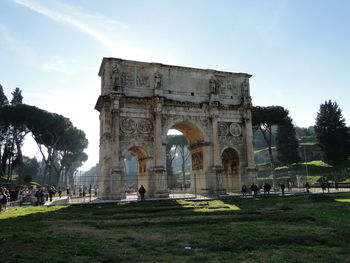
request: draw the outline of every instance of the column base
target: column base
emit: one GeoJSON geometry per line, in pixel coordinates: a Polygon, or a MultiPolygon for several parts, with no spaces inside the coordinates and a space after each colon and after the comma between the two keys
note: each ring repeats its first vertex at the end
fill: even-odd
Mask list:
{"type": "Polygon", "coordinates": [[[121,200],[126,198],[126,197],[124,193],[112,193],[111,195],[110,193],[109,200],[121,200]]]}
{"type": "Polygon", "coordinates": [[[157,191],[153,194],[154,198],[169,198],[169,193],[168,191],[164,191],[161,190],[157,191]]]}

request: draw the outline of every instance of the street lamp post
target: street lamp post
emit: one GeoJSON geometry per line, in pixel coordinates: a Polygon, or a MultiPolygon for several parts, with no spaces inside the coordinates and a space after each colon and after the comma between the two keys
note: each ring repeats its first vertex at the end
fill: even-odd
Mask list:
{"type": "Polygon", "coordinates": [[[308,169],[307,160],[306,149],[305,144],[303,148],[304,148],[304,156],[305,162],[306,176],[306,180],[308,183],[308,169]]]}

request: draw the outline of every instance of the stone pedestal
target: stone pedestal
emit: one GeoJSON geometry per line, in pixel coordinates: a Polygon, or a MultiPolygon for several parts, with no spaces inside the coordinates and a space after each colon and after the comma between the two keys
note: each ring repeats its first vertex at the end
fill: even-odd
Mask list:
{"type": "Polygon", "coordinates": [[[169,196],[169,192],[167,188],[167,182],[166,173],[166,169],[162,166],[157,166],[159,167],[154,167],[151,169],[152,173],[152,177],[154,181],[153,184],[153,189],[150,189],[149,196],[151,196],[157,198],[168,198],[169,196]]]}
{"type": "Polygon", "coordinates": [[[120,200],[125,198],[124,186],[125,184],[124,172],[122,168],[120,167],[113,167],[111,175],[111,186],[110,199],[113,200],[120,200]]]}
{"type": "Polygon", "coordinates": [[[214,180],[214,185],[213,189],[214,195],[218,195],[217,196],[221,195],[226,194],[226,189],[224,189],[223,184],[223,170],[222,166],[220,166],[216,165],[218,166],[213,166],[212,169],[214,180]]]}
{"type": "Polygon", "coordinates": [[[251,166],[246,168],[246,174],[244,182],[247,186],[251,185],[253,183],[257,184],[257,178],[256,180],[257,174],[257,170],[255,166],[251,166]]]}

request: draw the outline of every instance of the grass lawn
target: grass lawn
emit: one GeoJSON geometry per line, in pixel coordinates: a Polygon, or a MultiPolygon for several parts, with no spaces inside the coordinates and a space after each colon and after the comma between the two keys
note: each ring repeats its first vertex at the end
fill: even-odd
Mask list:
{"type": "Polygon", "coordinates": [[[77,262],[234,262],[333,262],[350,262],[350,193],[345,194],[331,194],[324,196],[305,196],[235,199],[193,202],[185,201],[164,201],[122,204],[108,204],[44,207],[20,207],[0,214],[0,254],[1,262],[60,262],[64,263],[77,262]]]}

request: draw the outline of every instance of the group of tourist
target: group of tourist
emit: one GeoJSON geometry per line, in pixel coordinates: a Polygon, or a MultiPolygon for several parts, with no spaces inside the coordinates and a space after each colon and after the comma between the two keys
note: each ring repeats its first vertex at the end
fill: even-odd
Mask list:
{"type": "MultiPolygon", "coordinates": [[[[270,184],[269,183],[265,183],[262,187],[264,195],[265,196],[270,196],[271,188],[272,188],[270,184]]],[[[257,196],[258,193],[260,189],[255,183],[252,183],[252,185],[250,187],[251,192],[253,196],[257,196]]],[[[283,196],[285,193],[286,185],[282,183],[280,184],[278,184],[278,188],[274,189],[274,191],[278,191],[278,189],[280,189],[283,196]]],[[[241,190],[243,197],[247,196],[248,192],[248,187],[244,184],[241,189],[241,190]]],[[[304,185],[308,193],[309,192],[310,186],[308,182],[304,185]]],[[[291,184],[288,181],[287,185],[290,192],[291,189],[291,184]]]]}
{"type": "Polygon", "coordinates": [[[26,203],[30,204],[42,205],[48,201],[52,201],[57,192],[60,199],[61,198],[62,192],[60,186],[57,191],[53,186],[42,187],[32,186],[27,187],[17,187],[10,189],[4,187],[0,187],[0,204],[1,210],[5,210],[9,202],[19,201],[21,205],[26,203]]]}
{"type": "MultiPolygon", "coordinates": [[[[322,182],[321,184],[322,192],[324,193],[327,187],[328,194],[330,191],[330,184],[327,180],[326,182],[322,182]]],[[[338,188],[337,184],[335,187],[337,189],[338,188]]],[[[334,183],[336,184],[338,183],[334,183]]]]}
{"type": "Polygon", "coordinates": [[[10,200],[10,195],[9,191],[5,188],[0,188],[0,213],[1,211],[6,209],[6,205],[10,200]]]}

